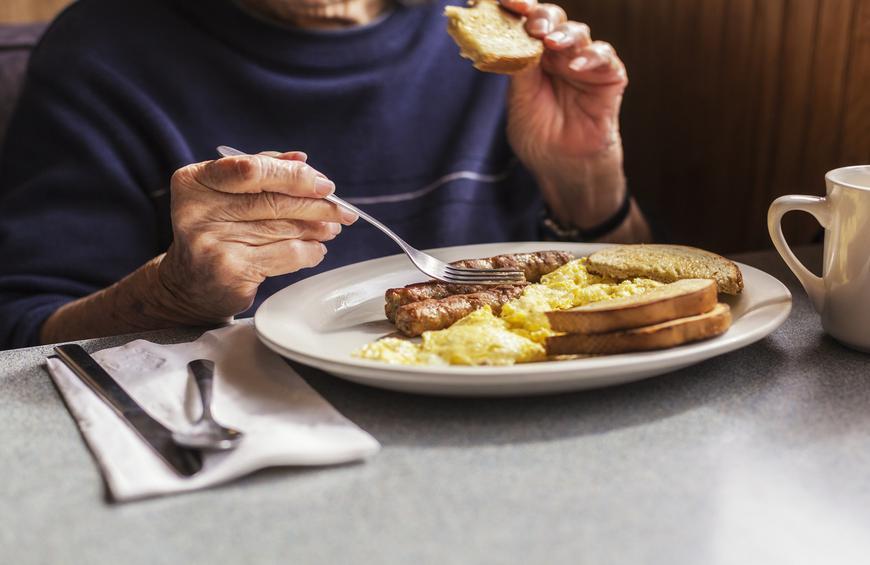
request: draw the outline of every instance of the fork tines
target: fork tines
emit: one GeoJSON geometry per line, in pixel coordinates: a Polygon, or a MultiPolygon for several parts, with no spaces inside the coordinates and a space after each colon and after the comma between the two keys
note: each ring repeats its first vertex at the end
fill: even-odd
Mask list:
{"type": "Polygon", "coordinates": [[[445,276],[450,278],[449,282],[453,282],[467,284],[491,284],[495,285],[504,284],[514,284],[526,282],[524,272],[511,269],[475,269],[454,267],[448,265],[445,270],[445,276]]]}

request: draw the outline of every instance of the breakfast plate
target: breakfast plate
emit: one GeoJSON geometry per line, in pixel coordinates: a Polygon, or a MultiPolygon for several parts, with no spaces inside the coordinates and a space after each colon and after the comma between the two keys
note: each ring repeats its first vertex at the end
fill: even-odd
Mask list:
{"type": "MultiPolygon", "coordinates": [[[[254,320],[257,335],[266,346],[285,357],[323,370],[335,376],[366,385],[411,393],[463,396],[503,396],[554,393],[616,385],[667,373],[746,346],[767,336],[784,322],[791,310],[791,294],[781,282],[760,270],[738,263],[746,285],[742,294],[723,298],[731,308],[733,323],[725,334],[712,339],[664,350],[502,366],[393,365],[354,357],[352,352],[396,330],[384,316],[384,293],[386,289],[421,281],[425,278],[410,264],[405,255],[396,255],[358,263],[316,275],[287,287],[267,299],[257,311],[254,320]]],[[[516,242],[449,247],[429,251],[435,256],[446,261],[549,249],[569,251],[580,257],[604,248],[603,244],[536,242],[516,242]]]]}

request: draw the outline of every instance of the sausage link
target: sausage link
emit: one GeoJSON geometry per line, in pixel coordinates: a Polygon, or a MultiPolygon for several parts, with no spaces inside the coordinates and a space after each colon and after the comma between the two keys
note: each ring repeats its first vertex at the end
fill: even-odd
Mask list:
{"type": "MultiPolygon", "coordinates": [[[[405,305],[427,300],[437,300],[446,298],[450,296],[472,294],[492,289],[493,285],[464,285],[444,283],[436,281],[420,282],[401,288],[388,289],[385,294],[385,312],[388,319],[395,323],[396,315],[399,308],[405,305]]],[[[522,283],[518,286],[524,286],[529,283],[522,283]]]]}
{"type": "MultiPolygon", "coordinates": [[[[551,272],[574,259],[573,253],[559,251],[542,251],[529,253],[501,255],[489,258],[464,260],[451,263],[452,265],[470,268],[511,268],[523,271],[527,281],[538,282],[542,276],[551,272]]],[[[430,281],[409,285],[403,288],[388,289],[385,294],[385,314],[390,321],[395,323],[398,310],[405,305],[426,300],[436,300],[456,295],[474,294],[493,288],[489,285],[466,285],[450,284],[437,281],[430,281]]]]}
{"type": "Polygon", "coordinates": [[[538,282],[542,276],[551,272],[574,259],[573,253],[560,251],[541,251],[537,252],[501,255],[488,258],[463,260],[451,263],[451,265],[468,268],[509,268],[523,271],[527,281],[532,282],[538,282]]]}
{"type": "Polygon", "coordinates": [[[491,307],[494,314],[498,315],[503,305],[522,294],[526,285],[505,285],[490,287],[484,291],[468,294],[454,295],[438,299],[430,299],[404,305],[397,309],[395,323],[398,330],[409,337],[419,336],[425,331],[441,330],[448,327],[465,316],[487,305],[491,307]]]}

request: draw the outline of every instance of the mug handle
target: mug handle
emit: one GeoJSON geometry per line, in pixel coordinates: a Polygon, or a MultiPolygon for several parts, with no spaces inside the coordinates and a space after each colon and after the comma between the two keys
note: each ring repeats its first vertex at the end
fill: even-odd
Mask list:
{"type": "Polygon", "coordinates": [[[826,198],[822,197],[799,195],[787,195],[777,198],[771,205],[768,212],[768,227],[771,240],[787,265],[799,280],[809,296],[816,311],[821,312],[823,307],[825,291],[823,279],[815,275],[805,267],[795,255],[788,245],[783,234],[781,223],[782,217],[790,211],[803,211],[813,215],[822,226],[827,229],[830,223],[830,211],[829,204],[826,198]]]}

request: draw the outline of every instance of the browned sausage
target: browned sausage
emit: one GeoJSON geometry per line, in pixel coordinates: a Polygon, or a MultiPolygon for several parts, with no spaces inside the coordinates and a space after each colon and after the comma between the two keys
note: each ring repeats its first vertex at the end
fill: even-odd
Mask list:
{"type": "Polygon", "coordinates": [[[504,285],[491,287],[486,290],[470,294],[454,295],[438,299],[430,299],[404,305],[397,309],[395,322],[397,329],[406,335],[411,337],[420,335],[425,331],[438,330],[446,328],[465,316],[481,308],[486,305],[490,306],[495,314],[499,314],[503,305],[522,294],[526,285],[504,285]]]}
{"type": "MultiPolygon", "coordinates": [[[[542,276],[551,272],[575,258],[571,253],[558,251],[542,251],[538,252],[497,256],[489,258],[465,260],[452,263],[454,265],[475,268],[516,268],[524,271],[527,281],[538,282],[542,276]]],[[[436,281],[430,281],[409,285],[403,288],[388,289],[385,294],[385,313],[390,322],[395,322],[397,310],[402,306],[423,300],[438,299],[460,294],[471,294],[493,288],[489,285],[460,285],[444,283],[436,281]]]]}
{"type": "MultiPolygon", "coordinates": [[[[464,285],[444,283],[436,281],[411,284],[402,288],[395,288],[387,290],[385,294],[385,312],[387,317],[391,322],[395,322],[396,314],[399,308],[405,305],[427,300],[439,300],[450,296],[471,294],[484,291],[494,287],[490,285],[464,285]]],[[[522,283],[518,286],[525,286],[530,283],[522,283]]]]}
{"type": "Polygon", "coordinates": [[[538,282],[542,276],[555,270],[575,258],[570,252],[549,250],[529,253],[507,254],[481,259],[471,259],[454,262],[450,265],[469,268],[507,268],[520,270],[524,272],[527,282],[538,282]]]}

